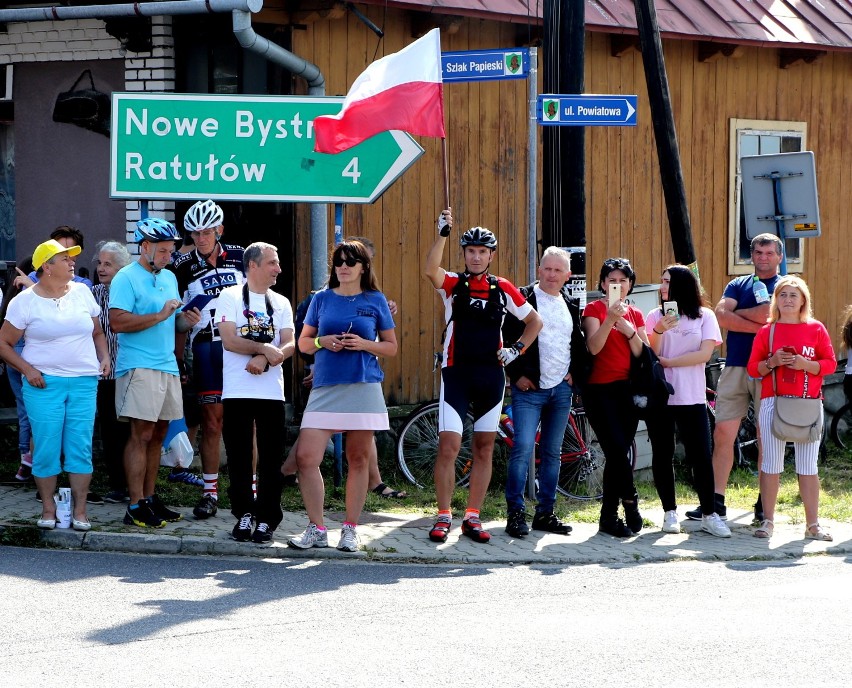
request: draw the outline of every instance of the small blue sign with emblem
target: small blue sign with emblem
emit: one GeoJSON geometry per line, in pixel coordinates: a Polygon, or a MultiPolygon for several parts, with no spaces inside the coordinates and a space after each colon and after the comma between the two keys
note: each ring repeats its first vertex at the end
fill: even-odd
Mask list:
{"type": "Polygon", "coordinates": [[[636,113],[638,100],[636,95],[566,94],[539,94],[537,101],[537,120],[540,125],[551,126],[636,126],[637,122],[636,113]]]}
{"type": "Polygon", "coordinates": [[[511,49],[476,51],[441,52],[443,82],[476,81],[482,81],[526,78],[529,72],[530,59],[528,49],[522,48],[511,49]]]}

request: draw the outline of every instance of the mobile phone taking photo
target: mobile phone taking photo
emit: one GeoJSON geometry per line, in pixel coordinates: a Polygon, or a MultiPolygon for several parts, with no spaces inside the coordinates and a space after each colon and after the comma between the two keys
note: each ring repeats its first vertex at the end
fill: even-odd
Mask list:
{"type": "Polygon", "coordinates": [[[608,291],[608,305],[611,307],[621,299],[621,285],[614,283],[609,284],[608,291]]]}

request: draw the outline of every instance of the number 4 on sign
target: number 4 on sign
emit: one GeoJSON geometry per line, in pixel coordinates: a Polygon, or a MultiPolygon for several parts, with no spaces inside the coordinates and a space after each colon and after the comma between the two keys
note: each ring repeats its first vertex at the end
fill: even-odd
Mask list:
{"type": "Polygon", "coordinates": [[[362,173],[358,169],[358,157],[354,157],[348,164],[342,173],[342,177],[350,177],[353,184],[358,184],[358,179],[362,173]]]}

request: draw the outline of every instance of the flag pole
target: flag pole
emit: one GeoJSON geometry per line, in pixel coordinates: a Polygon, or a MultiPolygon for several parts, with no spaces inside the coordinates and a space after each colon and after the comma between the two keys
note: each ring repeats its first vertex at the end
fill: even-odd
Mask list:
{"type": "Polygon", "coordinates": [[[449,182],[448,177],[448,159],[446,143],[446,137],[441,137],[442,147],[443,171],[444,208],[450,208],[449,182]]]}

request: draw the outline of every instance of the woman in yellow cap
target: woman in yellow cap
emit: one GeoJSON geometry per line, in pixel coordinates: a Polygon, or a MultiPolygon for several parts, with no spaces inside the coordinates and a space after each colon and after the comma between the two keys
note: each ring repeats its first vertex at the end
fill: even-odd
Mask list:
{"type": "Polygon", "coordinates": [[[50,530],[56,526],[56,509],[53,497],[60,468],[60,458],[64,453],[64,469],[68,473],[73,499],[72,525],[77,530],[86,531],[91,527],[86,514],[86,500],[92,472],[91,450],[98,376],[109,373],[110,360],[105,337],[98,320],[100,310],[87,286],[73,282],[76,255],[81,251],[79,246],[66,247],[52,239],[39,245],[32,256],[38,282],[15,297],[9,304],[5,321],[0,329],[0,356],[23,375],[23,395],[33,432],[34,444],[32,472],[42,500],[42,514],[37,526],[50,530]],[[22,335],[26,344],[20,355],[12,348],[22,335]]]}

